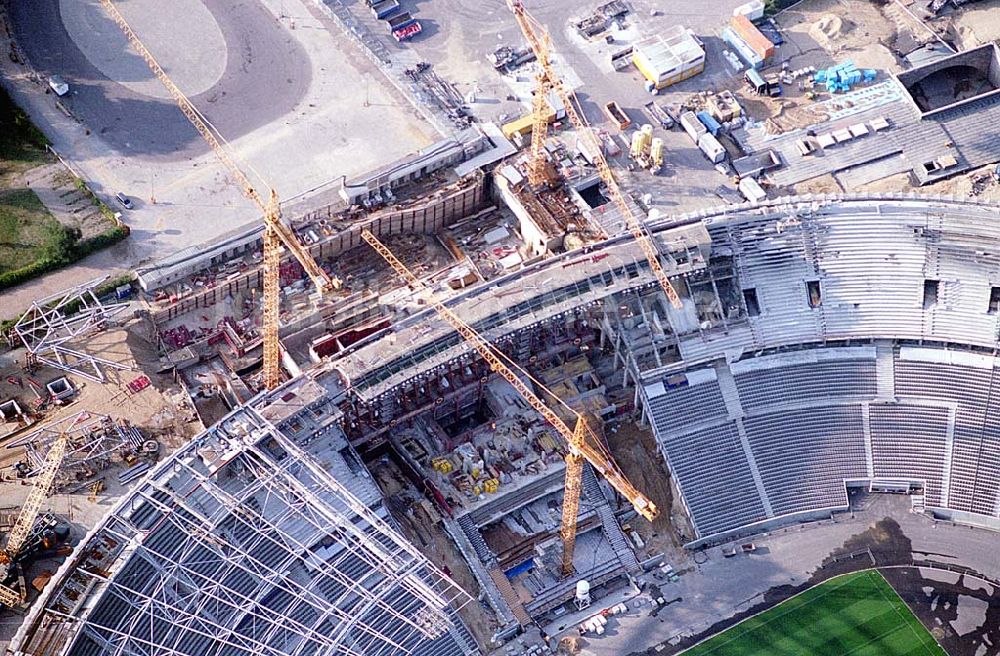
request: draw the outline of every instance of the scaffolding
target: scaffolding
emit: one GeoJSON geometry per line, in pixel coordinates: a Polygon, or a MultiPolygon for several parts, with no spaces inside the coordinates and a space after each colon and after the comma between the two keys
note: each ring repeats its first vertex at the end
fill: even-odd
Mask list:
{"type": "MultiPolygon", "coordinates": [[[[456,610],[472,599],[431,564],[391,523],[374,483],[344,461],[347,443],[336,424],[320,429],[297,442],[251,407],[240,408],[187,445],[149,475],[117,508],[75,553],[75,561],[52,586],[13,641],[14,653],[42,653],[34,650],[57,644],[58,653],[149,653],[283,656],[314,653],[372,656],[405,655],[424,650],[431,641],[435,655],[464,656],[477,651],[456,610]]],[[[287,398],[289,391],[279,387],[275,399],[287,398]]],[[[303,409],[304,422],[316,408],[303,409]]]]}
{"type": "Polygon", "coordinates": [[[113,303],[107,304],[101,302],[93,290],[106,280],[105,276],[35,301],[14,326],[13,330],[28,351],[29,360],[83,377],[102,384],[106,379],[103,368],[130,370],[129,366],[79,350],[73,345],[90,334],[107,326],[113,318],[127,308],[126,304],[113,303]]]}

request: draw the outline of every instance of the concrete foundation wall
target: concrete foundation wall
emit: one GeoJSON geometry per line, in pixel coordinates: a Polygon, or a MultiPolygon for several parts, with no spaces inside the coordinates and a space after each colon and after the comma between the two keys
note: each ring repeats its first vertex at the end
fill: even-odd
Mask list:
{"type": "MultiPolygon", "coordinates": [[[[376,214],[326,240],[308,247],[309,251],[316,260],[334,257],[357,246],[369,248],[360,237],[363,228],[367,228],[380,237],[403,233],[435,234],[447,226],[484,208],[489,200],[489,190],[484,176],[459,189],[433,197],[425,202],[405,208],[394,208],[376,214]]],[[[203,307],[208,307],[240,291],[250,288],[263,288],[263,270],[258,268],[238,275],[214,287],[201,290],[165,309],[151,312],[154,323],[160,324],[203,307]]]]}
{"type": "MultiPolygon", "coordinates": [[[[980,71],[990,82],[994,89],[975,96],[921,113],[924,118],[945,112],[979,99],[1000,95],[1000,49],[994,44],[986,44],[898,74],[896,79],[912,94],[913,87],[928,77],[943,70],[958,66],[970,66],[980,71]]],[[[912,97],[911,102],[919,109],[912,97]]]]}

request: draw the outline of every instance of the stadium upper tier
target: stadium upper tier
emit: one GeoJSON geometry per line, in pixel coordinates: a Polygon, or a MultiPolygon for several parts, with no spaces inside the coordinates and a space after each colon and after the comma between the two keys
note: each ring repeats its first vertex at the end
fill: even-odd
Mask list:
{"type": "MultiPolygon", "coordinates": [[[[992,349],[997,341],[1000,300],[1000,212],[986,204],[941,199],[879,198],[780,199],[762,206],[705,213],[650,225],[665,257],[665,267],[685,295],[683,309],[662,308],[663,328],[680,356],[663,364],[666,371],[680,359],[688,365],[721,356],[828,340],[888,338],[962,344],[992,349]]],[[[620,237],[585,252],[573,251],[453,296],[447,303],[483,334],[500,343],[532,325],[656,284],[637,246],[628,237],[620,237]]],[[[365,400],[370,399],[469,350],[446,324],[437,320],[432,310],[423,310],[391,329],[375,335],[338,357],[334,363],[365,400]]]]}

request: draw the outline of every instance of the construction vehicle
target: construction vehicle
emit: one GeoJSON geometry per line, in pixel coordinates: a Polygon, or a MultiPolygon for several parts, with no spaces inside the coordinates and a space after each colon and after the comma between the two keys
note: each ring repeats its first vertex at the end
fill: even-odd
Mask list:
{"type": "MultiPolygon", "coordinates": [[[[679,310],[684,306],[660,262],[660,254],[646,227],[635,215],[604,156],[600,141],[584,118],[575,95],[568,89],[551,64],[550,49],[551,39],[546,29],[526,11],[521,0],[507,0],[508,6],[512,11],[529,46],[535,54],[541,68],[538,79],[546,91],[555,90],[563,103],[566,114],[593,159],[593,163],[606,187],[606,194],[619,209],[631,233],[642,250],[659,284],[673,307],[679,310]]],[[[529,168],[529,183],[531,179],[531,171],[538,169],[538,180],[542,179],[545,164],[544,137],[544,117],[536,114],[536,126],[532,135],[531,162],[529,168]]]]}
{"type": "Polygon", "coordinates": [[[611,484],[614,489],[632,504],[637,513],[651,521],[659,514],[654,503],[630,483],[584,417],[570,407],[565,408],[576,418],[573,429],[539,397],[522,378],[530,379],[547,397],[560,401],[560,399],[489,342],[433,295],[429,287],[406,267],[373,233],[366,229],[360,235],[414,290],[425,293],[426,300],[445,321],[478,352],[491,369],[505,379],[533,409],[537,412],[566,440],[567,446],[562,520],[560,533],[563,544],[562,572],[565,577],[573,574],[573,556],[581,492],[584,459],[611,484]]]}
{"type": "Polygon", "coordinates": [[[7,537],[6,545],[0,552],[0,605],[15,607],[24,601],[27,591],[22,583],[20,593],[5,585],[12,576],[40,510],[51,488],[66,453],[68,440],[65,431],[52,444],[39,473],[23,505],[15,523],[7,537]]]}
{"type": "Polygon", "coordinates": [[[92,503],[96,502],[99,494],[105,490],[105,481],[101,479],[96,480],[88,486],[89,492],[88,501],[92,503]]]}
{"type": "Polygon", "coordinates": [[[262,323],[263,357],[263,387],[270,390],[281,384],[279,322],[280,296],[280,266],[283,246],[296,258],[322,294],[341,288],[341,281],[328,275],[299,241],[292,229],[282,222],[278,196],[274,189],[262,182],[265,191],[259,192],[223,145],[224,141],[202,116],[200,112],[174,83],[132,29],[112,0],[101,0],[101,4],[124,33],[128,41],[163,85],[192,125],[209,145],[216,156],[239,186],[241,191],[262,213],[265,227],[263,237],[263,318],[262,323]]]}

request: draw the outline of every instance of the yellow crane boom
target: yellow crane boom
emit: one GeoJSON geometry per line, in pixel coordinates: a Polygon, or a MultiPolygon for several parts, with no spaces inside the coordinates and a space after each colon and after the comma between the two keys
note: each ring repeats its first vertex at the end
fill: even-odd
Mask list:
{"type": "Polygon", "coordinates": [[[280,384],[279,298],[280,286],[279,270],[282,244],[295,257],[320,291],[326,293],[339,287],[339,282],[333,279],[321,268],[308,251],[298,240],[293,231],[281,221],[278,195],[272,188],[268,188],[266,201],[225,148],[222,140],[208,124],[199,111],[171,79],[139,38],[111,0],[101,0],[101,4],[123,32],[129,42],[175,101],[187,119],[209,145],[216,156],[239,186],[244,196],[254,203],[262,213],[265,226],[263,238],[263,265],[264,269],[262,334],[263,338],[263,381],[266,389],[273,389],[280,384]]]}
{"type": "MultiPolygon", "coordinates": [[[[620,210],[630,231],[642,250],[657,280],[673,307],[681,309],[682,303],[660,262],[660,254],[644,224],[635,216],[618,183],[609,164],[603,155],[601,144],[578,108],[574,92],[568,90],[552,65],[549,55],[549,36],[547,30],[526,11],[521,0],[507,0],[520,28],[542,69],[540,76],[540,91],[543,77],[547,88],[554,89],[562,101],[568,118],[592,155],[595,167],[607,188],[609,197],[620,210]]],[[[543,142],[545,134],[544,128],[539,132],[537,125],[533,128],[531,160],[529,164],[529,182],[531,182],[531,171],[543,166],[544,158],[543,142]]]]}
{"type": "MultiPolygon", "coordinates": [[[[360,235],[391,267],[403,279],[416,290],[425,292],[428,301],[435,310],[460,336],[472,346],[494,371],[506,380],[534,410],[540,414],[567,442],[565,485],[561,532],[563,543],[563,573],[568,576],[572,571],[572,559],[582,481],[582,467],[584,458],[625,498],[630,502],[638,513],[650,521],[659,514],[656,505],[632,485],[610,455],[598,445],[585,438],[592,433],[584,417],[576,413],[576,424],[572,430],[507,364],[510,360],[430,292],[430,288],[404,265],[373,233],[366,229],[360,235]]],[[[554,394],[541,388],[554,398],[554,394]]]]}
{"type": "MultiPolygon", "coordinates": [[[[34,525],[35,520],[51,488],[66,453],[68,438],[64,431],[53,443],[48,452],[41,471],[37,476],[31,489],[8,536],[4,550],[0,554],[0,564],[5,566],[1,569],[5,574],[10,571],[7,566],[18,557],[34,525]]],[[[15,591],[3,585],[0,579],[0,604],[12,607],[20,603],[22,596],[15,591]]]]}

